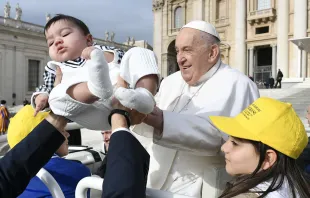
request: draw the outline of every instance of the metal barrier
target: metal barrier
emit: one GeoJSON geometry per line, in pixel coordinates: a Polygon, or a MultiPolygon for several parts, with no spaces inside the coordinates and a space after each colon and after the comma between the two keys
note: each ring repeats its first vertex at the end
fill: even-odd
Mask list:
{"type": "MultiPolygon", "coordinates": [[[[87,198],[87,191],[89,188],[94,189],[101,191],[102,191],[102,185],[104,181],[105,180],[97,176],[92,176],[90,177],[86,177],[81,180],[78,184],[75,193],[75,197],[78,198],[87,198]]],[[[176,194],[170,192],[159,190],[147,188],[146,191],[146,198],[194,198],[190,196],[188,196],[176,194]]]]}
{"type": "Polygon", "coordinates": [[[66,128],[65,126],[65,130],[72,130],[85,128],[83,126],[78,124],[74,122],[70,122],[72,123],[67,123],[66,128]]]}
{"type": "Polygon", "coordinates": [[[49,190],[53,198],[65,198],[65,197],[60,187],[57,182],[51,174],[43,168],[41,168],[39,172],[36,175],[46,186],[49,190]]]}

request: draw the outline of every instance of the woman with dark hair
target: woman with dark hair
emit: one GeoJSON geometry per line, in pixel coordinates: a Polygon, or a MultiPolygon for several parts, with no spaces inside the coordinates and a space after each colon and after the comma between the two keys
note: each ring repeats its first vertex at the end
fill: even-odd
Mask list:
{"type": "Polygon", "coordinates": [[[226,167],[226,171],[231,175],[235,176],[235,179],[229,183],[220,198],[243,197],[291,198],[303,198],[310,197],[310,187],[309,182],[297,164],[296,160],[305,148],[308,142],[308,138],[303,124],[293,109],[291,104],[285,103],[269,98],[259,98],[240,114],[233,118],[215,116],[211,116],[210,119],[217,128],[230,136],[221,149],[225,153],[226,167]]]}

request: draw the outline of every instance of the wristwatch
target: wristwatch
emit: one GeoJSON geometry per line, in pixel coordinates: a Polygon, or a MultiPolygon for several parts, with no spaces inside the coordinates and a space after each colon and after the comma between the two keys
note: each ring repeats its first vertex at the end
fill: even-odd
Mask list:
{"type": "Polygon", "coordinates": [[[124,110],[118,109],[114,109],[114,111],[113,109],[109,115],[108,120],[108,121],[111,127],[111,121],[112,115],[116,113],[119,114],[123,115],[125,118],[126,119],[128,128],[131,126],[130,116],[129,112],[128,112],[124,110]]]}

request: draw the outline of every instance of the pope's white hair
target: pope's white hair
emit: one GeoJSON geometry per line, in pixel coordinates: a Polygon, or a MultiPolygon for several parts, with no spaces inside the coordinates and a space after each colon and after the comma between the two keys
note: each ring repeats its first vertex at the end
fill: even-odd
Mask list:
{"type": "Polygon", "coordinates": [[[212,45],[217,45],[218,49],[219,52],[217,56],[218,56],[219,59],[221,54],[220,45],[220,40],[216,37],[208,33],[204,32],[201,31],[200,34],[200,38],[204,43],[205,41],[205,46],[208,47],[210,47],[212,45]]]}
{"type": "Polygon", "coordinates": [[[213,45],[215,44],[219,46],[220,44],[220,40],[214,36],[208,33],[204,32],[201,31],[200,34],[200,39],[204,40],[205,41],[207,45],[213,45]]]}

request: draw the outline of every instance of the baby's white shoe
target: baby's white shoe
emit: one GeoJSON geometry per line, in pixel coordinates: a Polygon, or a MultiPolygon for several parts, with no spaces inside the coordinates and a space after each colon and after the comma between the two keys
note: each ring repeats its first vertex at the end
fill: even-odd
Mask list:
{"type": "Polygon", "coordinates": [[[134,89],[127,89],[122,87],[118,87],[115,93],[115,98],[119,100],[120,103],[124,106],[128,108],[137,110],[139,112],[144,114],[148,114],[152,112],[154,108],[155,104],[155,100],[153,95],[146,89],[141,87],[134,89]]]}

